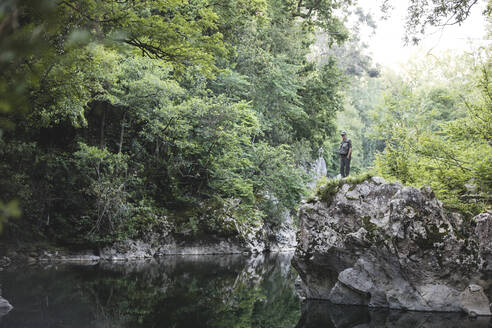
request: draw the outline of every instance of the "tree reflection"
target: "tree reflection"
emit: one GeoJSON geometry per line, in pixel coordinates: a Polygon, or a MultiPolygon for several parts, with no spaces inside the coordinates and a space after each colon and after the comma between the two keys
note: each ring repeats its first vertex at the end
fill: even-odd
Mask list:
{"type": "Polygon", "coordinates": [[[186,256],[166,257],[155,261],[141,262],[101,263],[92,266],[74,265],[52,265],[12,269],[0,273],[3,295],[14,306],[13,310],[0,319],[0,328],[82,327],[109,328],[121,327],[226,328],[267,328],[392,327],[404,328],[417,327],[437,328],[464,327],[475,328],[490,327],[490,318],[482,317],[472,320],[460,313],[444,313],[402,312],[351,306],[341,306],[319,301],[306,301],[301,304],[293,286],[297,275],[290,265],[291,254],[274,254],[267,256],[248,257],[242,256],[186,256]]]}
{"type": "Polygon", "coordinates": [[[0,276],[5,287],[4,294],[14,302],[15,310],[0,322],[0,327],[46,327],[58,322],[71,323],[66,327],[221,327],[294,327],[300,318],[300,304],[292,286],[296,275],[290,266],[291,254],[279,254],[248,258],[243,256],[198,256],[166,257],[154,262],[101,263],[96,266],[72,266],[66,265],[18,270],[14,272],[5,272],[0,276]],[[48,306],[42,302],[43,296],[51,299],[48,306]]]}

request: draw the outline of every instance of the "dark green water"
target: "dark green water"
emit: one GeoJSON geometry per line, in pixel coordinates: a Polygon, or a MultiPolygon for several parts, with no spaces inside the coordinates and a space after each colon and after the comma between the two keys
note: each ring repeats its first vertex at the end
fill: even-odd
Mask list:
{"type": "Polygon", "coordinates": [[[277,254],[264,257],[249,258],[242,256],[190,256],[168,257],[152,262],[102,263],[95,265],[70,265],[64,264],[15,268],[0,273],[3,295],[15,308],[0,319],[0,328],[121,327],[171,327],[175,328],[214,327],[284,327],[297,328],[356,327],[412,327],[490,327],[488,318],[482,318],[472,321],[459,314],[437,314],[370,310],[366,308],[335,306],[325,302],[300,302],[294,290],[295,271],[290,266],[291,254],[277,254]]]}

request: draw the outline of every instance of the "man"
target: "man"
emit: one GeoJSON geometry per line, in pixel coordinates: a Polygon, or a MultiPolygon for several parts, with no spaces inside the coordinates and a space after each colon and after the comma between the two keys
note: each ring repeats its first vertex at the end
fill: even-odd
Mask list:
{"type": "Polygon", "coordinates": [[[340,158],[340,173],[342,178],[346,177],[349,175],[350,167],[350,162],[352,150],[352,144],[351,140],[347,138],[347,136],[346,131],[341,131],[342,140],[340,146],[339,150],[340,158]]]}

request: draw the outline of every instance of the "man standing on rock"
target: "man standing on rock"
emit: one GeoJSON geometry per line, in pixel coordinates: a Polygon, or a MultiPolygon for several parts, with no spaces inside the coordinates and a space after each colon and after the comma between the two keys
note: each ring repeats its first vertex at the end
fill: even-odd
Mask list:
{"type": "Polygon", "coordinates": [[[340,173],[342,178],[343,178],[348,176],[350,171],[350,164],[352,149],[352,144],[351,140],[347,138],[347,136],[346,131],[341,131],[342,140],[340,146],[339,150],[340,158],[340,173]]]}

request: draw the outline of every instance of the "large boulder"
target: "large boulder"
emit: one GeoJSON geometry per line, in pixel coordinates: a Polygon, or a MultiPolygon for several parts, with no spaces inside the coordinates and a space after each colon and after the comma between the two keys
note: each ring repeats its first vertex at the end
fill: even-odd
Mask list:
{"type": "Polygon", "coordinates": [[[266,244],[265,250],[269,252],[294,252],[296,245],[296,230],[294,222],[289,210],[283,208],[279,214],[281,223],[276,226],[272,227],[265,223],[263,230],[265,231],[265,235],[264,240],[266,240],[265,244],[266,244]]]}
{"type": "MultiPolygon", "coordinates": [[[[489,301],[479,283],[484,282],[478,277],[484,261],[481,254],[488,246],[480,244],[476,236],[466,236],[456,231],[456,215],[447,215],[429,188],[418,189],[411,187],[405,187],[398,183],[386,183],[382,178],[372,178],[358,184],[344,183],[328,185],[321,189],[317,198],[301,207],[299,214],[300,226],[298,233],[298,243],[293,261],[294,266],[300,274],[302,293],[307,299],[325,299],[337,304],[365,305],[372,307],[425,311],[444,311],[453,312],[464,311],[472,315],[490,315],[489,301]]],[[[490,241],[490,232],[481,239],[490,241]]]]}
{"type": "Polygon", "coordinates": [[[480,214],[476,216],[473,220],[476,225],[475,228],[475,235],[478,240],[481,258],[484,260],[483,266],[485,271],[492,272],[492,215],[486,212],[480,214]]]}

